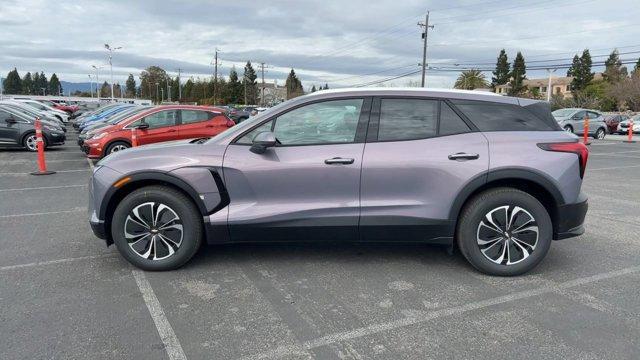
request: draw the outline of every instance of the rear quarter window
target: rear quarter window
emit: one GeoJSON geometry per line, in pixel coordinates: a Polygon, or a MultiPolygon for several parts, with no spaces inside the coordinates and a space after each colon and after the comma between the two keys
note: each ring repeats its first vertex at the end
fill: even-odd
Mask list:
{"type": "Polygon", "coordinates": [[[480,101],[458,100],[451,100],[454,105],[481,131],[543,131],[558,130],[549,121],[538,117],[534,113],[518,105],[480,101]]]}

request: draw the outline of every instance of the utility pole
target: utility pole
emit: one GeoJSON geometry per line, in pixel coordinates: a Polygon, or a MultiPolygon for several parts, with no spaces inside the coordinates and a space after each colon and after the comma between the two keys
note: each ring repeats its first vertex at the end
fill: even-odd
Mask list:
{"type": "Polygon", "coordinates": [[[178,101],[180,101],[182,97],[181,94],[181,69],[179,68],[177,69],[178,73],[178,101]]]}
{"type": "Polygon", "coordinates": [[[261,78],[262,85],[261,86],[261,94],[260,105],[263,106],[264,106],[264,102],[265,94],[264,95],[265,89],[265,82],[264,78],[265,68],[265,64],[266,63],[262,62],[258,64],[260,64],[261,78]]]}
{"type": "Polygon", "coordinates": [[[425,80],[426,74],[427,45],[428,37],[428,30],[434,28],[434,26],[429,24],[429,11],[427,11],[424,23],[419,22],[418,25],[422,28],[424,28],[424,32],[422,33],[423,45],[423,51],[422,70],[422,74],[421,87],[426,87],[426,78],[425,80]]]}
{"type": "Polygon", "coordinates": [[[548,73],[548,77],[547,96],[547,101],[549,102],[551,98],[552,90],[551,92],[551,87],[552,73],[556,71],[558,69],[546,69],[548,73]]]}
{"type": "Polygon", "coordinates": [[[166,78],[167,94],[167,98],[170,103],[171,101],[171,92],[169,80],[169,77],[166,78]]]}
{"type": "Polygon", "coordinates": [[[156,82],[156,91],[155,96],[156,100],[156,104],[159,104],[158,98],[157,94],[158,96],[159,90],[159,83],[156,82]]]}
{"type": "Polygon", "coordinates": [[[218,52],[220,51],[217,47],[215,50],[214,62],[213,63],[214,67],[214,71],[213,96],[213,105],[216,105],[217,89],[217,83],[218,63],[218,52]]]}

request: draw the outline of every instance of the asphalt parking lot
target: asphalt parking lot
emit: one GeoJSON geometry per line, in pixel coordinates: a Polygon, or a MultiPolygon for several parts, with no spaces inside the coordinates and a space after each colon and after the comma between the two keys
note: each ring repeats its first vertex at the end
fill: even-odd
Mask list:
{"type": "Polygon", "coordinates": [[[640,359],[640,144],[623,144],[621,136],[609,136],[603,141],[593,141],[584,187],[591,200],[586,233],[581,237],[554,242],[545,260],[530,274],[514,278],[487,277],[473,270],[457,252],[452,257],[442,248],[423,245],[232,245],[207,247],[182,269],[173,272],[151,273],[136,270],[92,234],[86,218],[87,182],[92,168],[76,145],[72,129],[66,146],[46,152],[48,167],[58,174],[38,177],[27,174],[36,169],[35,155],[19,150],[0,150],[0,359],[164,359],[257,359],[264,358],[371,359],[477,358],[640,359]]]}

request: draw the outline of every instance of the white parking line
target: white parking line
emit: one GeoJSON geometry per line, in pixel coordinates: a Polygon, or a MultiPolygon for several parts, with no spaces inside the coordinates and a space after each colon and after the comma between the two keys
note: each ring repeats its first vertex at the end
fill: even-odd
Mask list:
{"type": "Polygon", "coordinates": [[[92,173],[94,169],[94,165],[92,160],[88,158],[86,158],[87,161],[90,167],[90,168],[92,171],[92,173]]]}
{"type": "Polygon", "coordinates": [[[45,212],[33,213],[16,214],[8,215],[0,215],[0,218],[12,218],[19,217],[38,216],[54,214],[67,213],[80,212],[84,212],[88,210],[85,208],[73,208],[75,209],[56,211],[45,212]]]}
{"type": "Polygon", "coordinates": [[[624,169],[629,168],[633,168],[640,167],[640,165],[631,165],[627,166],[610,167],[590,169],[586,170],[588,171],[592,171],[607,170],[624,169]]]}
{"type": "Polygon", "coordinates": [[[150,313],[162,341],[164,343],[167,354],[170,360],[178,360],[187,359],[178,339],[169,322],[163,310],[161,305],[154,292],[143,271],[137,270],[132,270],[133,275],[147,307],[150,313]]]}
{"type": "Polygon", "coordinates": [[[4,266],[0,267],[0,271],[12,270],[31,267],[48,265],[64,263],[83,260],[97,259],[102,258],[116,257],[119,254],[115,253],[109,253],[111,254],[98,255],[86,256],[82,257],[59,259],[55,260],[35,262],[23,264],[4,266]]]}
{"type": "Polygon", "coordinates": [[[444,317],[458,315],[471,311],[554,292],[576,287],[603,280],[615,278],[633,273],[640,272],[640,266],[634,266],[618,270],[576,279],[554,285],[543,286],[535,289],[527,290],[462,305],[429,312],[420,312],[413,316],[387,322],[379,323],[347,331],[339,332],[308,341],[296,346],[282,346],[266,352],[246,357],[243,359],[260,359],[290,356],[290,355],[339,342],[358,338],[425,322],[431,320],[444,317]]]}
{"type": "Polygon", "coordinates": [[[72,185],[54,186],[40,187],[20,188],[4,189],[0,189],[0,192],[17,191],[37,190],[54,189],[69,188],[84,187],[88,187],[86,186],[88,185],[85,184],[81,185],[72,185]]]}
{"type": "MultiPolygon", "coordinates": [[[[31,174],[28,172],[25,173],[21,172],[15,172],[13,173],[0,173],[0,176],[26,176],[31,174]]],[[[89,170],[90,169],[77,169],[73,170],[55,170],[56,173],[62,173],[81,172],[85,172],[89,170]]]]}

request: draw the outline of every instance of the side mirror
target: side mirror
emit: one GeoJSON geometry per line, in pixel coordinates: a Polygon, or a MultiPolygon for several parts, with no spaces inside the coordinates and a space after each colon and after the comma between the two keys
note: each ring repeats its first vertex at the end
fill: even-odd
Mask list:
{"type": "Polygon", "coordinates": [[[10,117],[5,119],[5,122],[9,124],[13,124],[17,123],[17,119],[16,121],[13,117],[10,117]]]}
{"type": "Polygon", "coordinates": [[[254,137],[253,143],[250,149],[251,152],[258,154],[262,154],[270,147],[274,147],[277,141],[274,133],[267,131],[261,132],[254,137]]]}
{"type": "Polygon", "coordinates": [[[142,130],[147,129],[149,128],[149,124],[145,123],[146,122],[142,122],[135,128],[142,130]]]}

